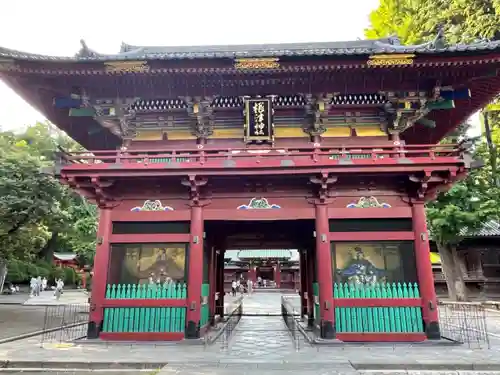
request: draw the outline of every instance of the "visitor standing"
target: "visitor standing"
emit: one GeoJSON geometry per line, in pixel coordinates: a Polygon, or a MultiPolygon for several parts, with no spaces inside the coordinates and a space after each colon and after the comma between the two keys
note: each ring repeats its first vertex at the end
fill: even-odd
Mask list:
{"type": "Polygon", "coordinates": [[[42,283],[42,291],[45,291],[47,287],[47,279],[44,277],[43,276],[42,283]]]}
{"type": "Polygon", "coordinates": [[[31,277],[30,282],[30,296],[33,297],[36,295],[36,285],[37,281],[35,277],[31,277]]]}
{"type": "Polygon", "coordinates": [[[253,281],[250,279],[248,279],[247,282],[247,286],[248,294],[251,295],[253,290],[253,281]]]}
{"type": "Polygon", "coordinates": [[[231,285],[232,289],[232,296],[236,296],[237,284],[238,283],[234,280],[233,280],[231,285]]]}

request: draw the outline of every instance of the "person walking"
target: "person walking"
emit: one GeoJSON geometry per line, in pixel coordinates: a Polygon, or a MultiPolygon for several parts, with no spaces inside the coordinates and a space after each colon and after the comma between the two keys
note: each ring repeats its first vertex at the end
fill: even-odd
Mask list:
{"type": "Polygon", "coordinates": [[[61,295],[63,292],[64,283],[61,278],[56,280],[56,285],[54,295],[57,301],[58,300],[59,300],[61,295]]]}

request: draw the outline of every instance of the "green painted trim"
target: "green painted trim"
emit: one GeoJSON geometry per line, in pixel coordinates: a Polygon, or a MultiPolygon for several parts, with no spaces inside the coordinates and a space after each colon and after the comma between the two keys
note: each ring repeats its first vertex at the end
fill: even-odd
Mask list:
{"type": "MultiPolygon", "coordinates": [[[[337,333],[424,333],[421,307],[335,307],[335,327],[337,333]]],[[[418,286],[416,283],[406,283],[376,284],[371,286],[343,283],[338,284],[334,283],[334,298],[420,298],[418,286]]]]}

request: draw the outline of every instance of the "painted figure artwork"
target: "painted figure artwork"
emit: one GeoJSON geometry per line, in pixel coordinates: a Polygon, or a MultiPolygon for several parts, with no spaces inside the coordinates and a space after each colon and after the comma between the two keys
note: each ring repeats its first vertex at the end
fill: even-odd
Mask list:
{"type": "Polygon", "coordinates": [[[170,280],[177,281],[184,280],[185,276],[185,265],[186,261],[185,257],[186,251],[185,246],[179,245],[144,245],[139,248],[127,248],[125,260],[125,271],[127,278],[137,280],[135,282],[144,283],[153,281],[155,283],[163,283],[170,280]]]}
{"type": "Polygon", "coordinates": [[[395,269],[399,267],[399,257],[393,251],[386,255],[381,247],[371,244],[336,244],[335,250],[336,254],[335,260],[336,266],[335,270],[337,282],[345,282],[355,284],[372,285],[389,281],[391,274],[391,269],[395,269]]]}

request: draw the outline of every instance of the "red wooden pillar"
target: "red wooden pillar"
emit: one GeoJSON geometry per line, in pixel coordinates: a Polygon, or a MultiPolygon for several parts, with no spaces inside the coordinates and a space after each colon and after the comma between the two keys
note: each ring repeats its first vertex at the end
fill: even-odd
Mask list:
{"type": "Polygon", "coordinates": [[[280,288],[281,286],[281,269],[279,260],[273,268],[274,270],[274,280],[277,288],[280,288]]]}
{"type": "Polygon", "coordinates": [[[316,219],[315,223],[316,235],[316,252],[317,280],[319,287],[320,315],[320,337],[328,339],[335,337],[334,326],[333,286],[332,272],[331,245],[330,246],[329,233],[328,208],[326,204],[316,204],[316,219]]]}
{"type": "Polygon", "coordinates": [[[250,264],[249,267],[248,275],[248,279],[252,281],[254,286],[257,280],[256,271],[256,267],[254,265],[250,264]]]}
{"type": "Polygon", "coordinates": [[[307,265],[306,256],[303,250],[299,250],[299,265],[300,269],[299,271],[300,283],[299,287],[300,287],[301,311],[301,318],[308,314],[307,295],[307,287],[308,289],[307,280],[307,265]]]}
{"type": "Polygon", "coordinates": [[[186,338],[200,338],[200,326],[201,288],[203,280],[203,228],[203,222],[202,207],[194,205],[191,208],[190,241],[188,259],[189,260],[188,271],[187,299],[188,303],[186,317],[186,338]]]}
{"type": "Polygon", "coordinates": [[[440,330],[439,325],[437,301],[431,262],[430,257],[430,251],[424,203],[418,201],[413,203],[412,207],[413,223],[413,228],[415,235],[415,255],[418,279],[418,283],[422,300],[422,314],[424,322],[425,330],[428,339],[440,339],[440,330]]]}
{"type": "Polygon", "coordinates": [[[112,229],[111,212],[111,208],[104,207],[99,210],[99,223],[97,237],[96,254],[94,260],[90,309],[90,316],[88,328],[88,338],[94,339],[98,338],[102,328],[103,317],[104,313],[103,308],[103,303],[105,298],[107,279],[107,275],[109,270],[110,248],[110,243],[109,239],[112,229]]]}

